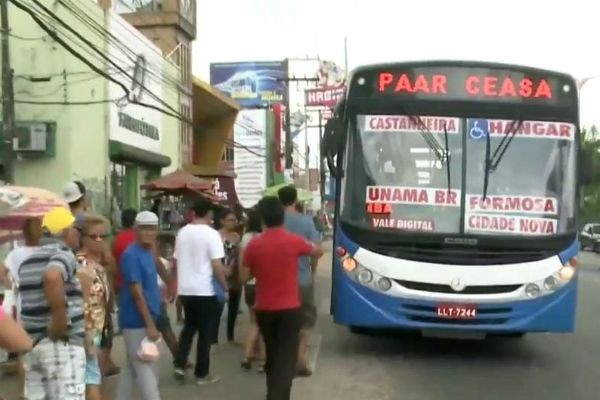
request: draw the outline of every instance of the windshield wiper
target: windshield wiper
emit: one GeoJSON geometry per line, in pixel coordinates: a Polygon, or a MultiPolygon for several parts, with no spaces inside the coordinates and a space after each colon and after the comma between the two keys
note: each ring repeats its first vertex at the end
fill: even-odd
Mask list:
{"type": "Polygon", "coordinates": [[[509,126],[508,126],[504,136],[491,157],[490,158],[491,146],[491,141],[489,131],[489,129],[486,135],[486,144],[485,167],[484,177],[483,196],[483,200],[486,200],[489,182],[489,174],[496,170],[508,147],[516,135],[517,131],[521,128],[523,121],[522,119],[519,120],[513,120],[509,126]]]}
{"type": "Polygon", "coordinates": [[[446,126],[446,124],[444,124],[444,130],[445,148],[444,153],[446,165],[447,175],[447,188],[448,193],[450,192],[451,188],[451,178],[450,163],[449,142],[448,134],[446,126]]]}
{"type": "Polygon", "coordinates": [[[430,148],[434,153],[436,157],[441,164],[446,166],[447,174],[447,187],[449,193],[451,189],[450,153],[449,150],[449,139],[446,124],[443,125],[445,146],[443,148],[419,116],[410,116],[409,118],[419,126],[421,135],[430,148]]]}
{"type": "Polygon", "coordinates": [[[408,116],[414,123],[418,125],[422,137],[427,144],[438,160],[443,163],[445,158],[444,150],[437,140],[429,130],[425,124],[419,116],[413,116],[408,116]]]}

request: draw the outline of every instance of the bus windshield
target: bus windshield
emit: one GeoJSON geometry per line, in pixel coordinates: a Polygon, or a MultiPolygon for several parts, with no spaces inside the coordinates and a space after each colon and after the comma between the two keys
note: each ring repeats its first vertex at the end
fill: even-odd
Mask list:
{"type": "Polygon", "coordinates": [[[567,122],[521,120],[515,121],[484,118],[459,118],[444,116],[362,115],[351,119],[351,130],[347,144],[341,210],[342,220],[376,230],[485,235],[554,235],[575,230],[575,206],[576,170],[575,145],[576,129],[574,124],[567,122]],[[441,159],[439,149],[448,156],[441,159]]]}

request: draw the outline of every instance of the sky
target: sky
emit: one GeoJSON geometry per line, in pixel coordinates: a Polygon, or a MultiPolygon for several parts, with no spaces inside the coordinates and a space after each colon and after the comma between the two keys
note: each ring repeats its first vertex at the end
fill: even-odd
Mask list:
{"type": "MultiPolygon", "coordinates": [[[[344,36],[348,42],[348,62],[350,69],[359,65],[380,62],[443,59],[479,60],[505,62],[552,69],[569,73],[578,78],[600,76],[600,55],[598,44],[600,37],[597,9],[589,0],[552,1],[524,0],[483,1],[463,0],[421,0],[417,1],[375,0],[350,2],[339,0],[226,0],[218,1],[198,0],[198,31],[193,50],[193,69],[195,74],[207,81],[210,62],[280,60],[286,58],[317,56],[344,64],[344,36]]],[[[600,123],[600,79],[591,79],[581,90],[581,124],[600,123]]]]}

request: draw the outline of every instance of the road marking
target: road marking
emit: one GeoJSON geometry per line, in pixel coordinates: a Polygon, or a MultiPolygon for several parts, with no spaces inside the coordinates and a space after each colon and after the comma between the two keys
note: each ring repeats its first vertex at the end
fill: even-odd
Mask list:
{"type": "Polygon", "coordinates": [[[313,374],[316,370],[317,363],[321,345],[322,341],[322,335],[313,335],[313,339],[310,345],[309,349],[310,353],[308,358],[309,360],[309,367],[313,374]]]}

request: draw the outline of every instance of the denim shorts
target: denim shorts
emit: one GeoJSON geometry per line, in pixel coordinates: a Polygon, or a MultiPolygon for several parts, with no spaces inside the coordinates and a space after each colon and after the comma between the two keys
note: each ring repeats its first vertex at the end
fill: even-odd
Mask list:
{"type": "Polygon", "coordinates": [[[88,354],[86,362],[85,377],[85,381],[86,385],[101,385],[102,376],[100,370],[97,356],[89,356],[88,354]]]}
{"type": "Polygon", "coordinates": [[[168,332],[172,329],[169,316],[168,313],[167,307],[167,303],[163,301],[161,304],[160,309],[160,315],[156,318],[155,322],[157,330],[162,333],[168,332]]]}

